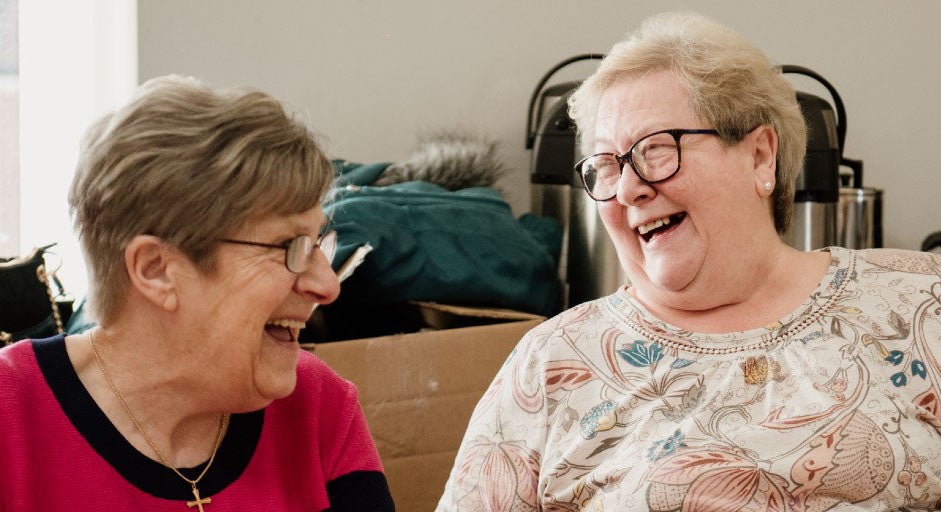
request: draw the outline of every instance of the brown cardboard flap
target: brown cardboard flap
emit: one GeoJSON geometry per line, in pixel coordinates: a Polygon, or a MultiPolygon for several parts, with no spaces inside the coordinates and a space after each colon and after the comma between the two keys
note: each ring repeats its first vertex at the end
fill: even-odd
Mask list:
{"type": "Polygon", "coordinates": [[[418,307],[424,322],[429,328],[438,330],[522,320],[543,319],[541,316],[507,309],[470,307],[440,304],[433,302],[424,302],[414,301],[411,303],[418,307]]]}
{"type": "Polygon", "coordinates": [[[453,325],[468,321],[487,321],[488,325],[454,328],[303,346],[321,358],[339,374],[357,385],[361,404],[378,449],[398,511],[433,511],[441,494],[474,407],[520,338],[543,320],[541,316],[507,310],[460,307],[418,302],[417,306],[431,313],[433,325],[453,325]]]}

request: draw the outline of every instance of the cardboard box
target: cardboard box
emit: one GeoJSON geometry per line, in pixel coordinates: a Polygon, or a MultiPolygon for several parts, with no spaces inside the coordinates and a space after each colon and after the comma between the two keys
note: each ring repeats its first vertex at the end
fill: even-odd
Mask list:
{"type": "Polygon", "coordinates": [[[508,310],[449,306],[431,303],[416,303],[430,329],[421,332],[319,344],[301,344],[326,362],[339,374],[357,385],[364,412],[379,451],[397,510],[412,512],[433,511],[442,493],[474,406],[521,337],[543,320],[542,316],[508,310]]]}

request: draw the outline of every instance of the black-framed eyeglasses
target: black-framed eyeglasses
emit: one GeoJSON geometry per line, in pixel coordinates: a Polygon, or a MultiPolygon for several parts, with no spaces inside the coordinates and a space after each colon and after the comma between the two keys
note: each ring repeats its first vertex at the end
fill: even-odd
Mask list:
{"type": "Polygon", "coordinates": [[[673,176],[680,170],[681,158],[681,149],[680,140],[681,136],[691,134],[719,135],[718,131],[711,129],[668,129],[650,133],[639,139],[623,154],[609,153],[599,153],[583,159],[575,165],[575,170],[580,176],[584,187],[589,196],[596,201],[608,201],[616,196],[618,184],[625,164],[629,165],[635,174],[643,181],[649,184],[665,181],[673,176]]]}
{"type": "Polygon", "coordinates": [[[330,230],[317,237],[316,243],[310,235],[300,235],[282,244],[273,244],[233,239],[222,239],[220,242],[285,250],[285,265],[290,272],[297,274],[306,271],[309,267],[314,250],[319,247],[326,257],[328,264],[332,262],[337,246],[337,234],[335,230],[330,230]]]}

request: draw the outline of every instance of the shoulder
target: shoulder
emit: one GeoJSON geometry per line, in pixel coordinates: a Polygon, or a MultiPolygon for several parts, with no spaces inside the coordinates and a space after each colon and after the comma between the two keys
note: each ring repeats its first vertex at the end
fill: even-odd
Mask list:
{"type": "Polygon", "coordinates": [[[273,415],[277,411],[287,411],[290,416],[302,416],[323,426],[330,424],[347,422],[351,414],[360,414],[359,398],[356,386],[336,373],[325,362],[303,349],[298,360],[296,387],[292,394],[271,404],[268,408],[273,415]]]}
{"type": "Polygon", "coordinates": [[[600,340],[611,332],[622,333],[624,328],[618,316],[611,311],[611,302],[621,300],[616,294],[582,303],[572,307],[546,320],[533,328],[525,334],[508,357],[500,372],[512,371],[528,375],[540,374],[561,364],[591,358],[601,346],[600,340]]]}
{"type": "Polygon", "coordinates": [[[941,315],[941,255],[924,252],[895,249],[868,249],[856,251],[846,251],[847,255],[856,259],[855,265],[847,276],[853,284],[841,300],[843,308],[838,308],[866,326],[869,341],[877,339],[883,341],[905,339],[914,331],[920,336],[929,333],[933,340],[937,340],[937,333],[941,333],[941,315]],[[860,312],[865,314],[857,317],[860,312]]]}
{"type": "Polygon", "coordinates": [[[314,378],[321,378],[331,380],[344,380],[338,375],[322,360],[314,354],[301,348],[300,352],[297,371],[299,376],[314,378]]]}
{"type": "Polygon", "coordinates": [[[350,396],[355,400],[355,386],[349,381],[339,375],[322,360],[306,350],[301,350],[297,370],[297,386],[292,396],[299,394],[298,398],[308,401],[314,398],[318,400],[328,399],[332,401],[342,397],[343,400],[348,400],[350,396]]]}
{"type": "Polygon", "coordinates": [[[22,340],[0,349],[0,382],[7,384],[15,380],[21,380],[25,378],[32,378],[34,375],[33,369],[38,370],[36,363],[36,359],[31,340],[22,340]]]}
{"type": "Polygon", "coordinates": [[[617,315],[611,309],[626,305],[619,292],[614,294],[589,301],[576,305],[546,320],[529,331],[523,339],[523,342],[540,343],[562,337],[570,337],[587,333],[592,336],[597,331],[608,329],[618,323],[617,315]]]}
{"type": "Polygon", "coordinates": [[[865,250],[848,251],[857,257],[863,271],[880,272],[880,273],[893,272],[904,274],[931,276],[938,278],[941,274],[941,254],[899,249],[867,249],[865,250]]]}
{"type": "Polygon", "coordinates": [[[352,417],[362,414],[355,385],[339,376],[322,361],[306,351],[302,351],[298,362],[296,387],[289,396],[272,402],[266,409],[265,420],[274,429],[280,431],[283,427],[289,431],[295,429],[298,423],[304,424],[309,435],[318,430],[321,434],[345,429],[352,417]]]}
{"type": "Polygon", "coordinates": [[[22,413],[30,409],[35,410],[40,403],[44,403],[49,396],[44,377],[38,365],[31,340],[22,340],[0,349],[0,430],[7,434],[11,427],[10,422],[13,417],[17,423],[22,421],[22,413]]]}

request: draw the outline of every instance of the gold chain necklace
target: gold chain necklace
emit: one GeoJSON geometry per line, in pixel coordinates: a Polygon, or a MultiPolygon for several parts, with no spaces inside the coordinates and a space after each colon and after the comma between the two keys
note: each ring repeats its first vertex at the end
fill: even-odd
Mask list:
{"type": "Polygon", "coordinates": [[[178,476],[189,484],[195,500],[186,502],[188,508],[198,507],[199,512],[204,512],[203,505],[211,503],[211,498],[201,498],[197,485],[206,474],[213,462],[219,448],[230,417],[228,413],[224,413],[220,419],[219,430],[208,462],[197,478],[193,479],[188,478],[175,468],[159,450],[146,434],[124,399],[117,389],[110,376],[105,369],[101,356],[94,342],[92,334],[89,332],[89,342],[92,348],[99,368],[107,383],[142,437],[148,445],[158,457],[163,465],[169,468],[178,476]]]}

